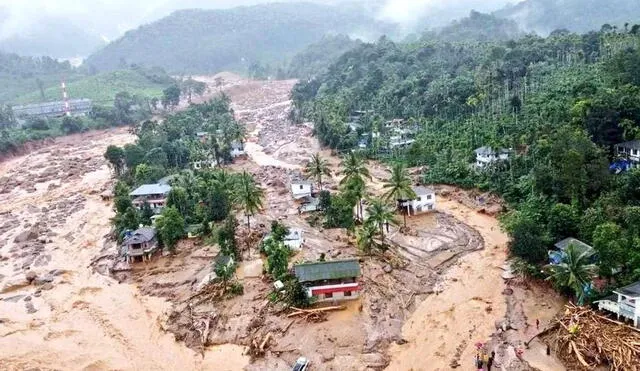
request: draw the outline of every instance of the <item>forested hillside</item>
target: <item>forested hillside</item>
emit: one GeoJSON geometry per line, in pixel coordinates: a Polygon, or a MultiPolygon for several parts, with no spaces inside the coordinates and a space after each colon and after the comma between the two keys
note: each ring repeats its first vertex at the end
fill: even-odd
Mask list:
{"type": "Polygon", "coordinates": [[[111,104],[116,93],[124,91],[149,97],[160,97],[163,89],[175,82],[164,70],[157,68],[146,68],[138,66],[130,66],[117,71],[102,73],[97,73],[86,68],[74,68],[67,62],[59,62],[49,57],[27,57],[4,53],[0,53],[0,104],[5,103],[18,104],[60,100],[62,96],[60,85],[62,80],[67,83],[67,89],[71,98],[89,98],[100,104],[111,104]]]}
{"type": "Polygon", "coordinates": [[[512,236],[511,253],[525,261],[529,273],[541,272],[538,266],[546,261],[546,251],[557,241],[566,237],[576,237],[594,246],[598,254],[601,275],[620,285],[640,278],[640,231],[637,226],[640,219],[640,169],[613,175],[609,171],[613,144],[640,138],[640,37],[635,26],[628,32],[606,31],[581,35],[558,31],[546,38],[527,36],[515,41],[488,43],[455,43],[426,41],[412,45],[396,44],[384,38],[374,44],[363,44],[346,53],[319,78],[299,83],[292,94],[296,109],[294,117],[314,120],[316,133],[323,143],[339,150],[361,149],[368,157],[423,167],[423,181],[430,183],[447,183],[497,192],[507,200],[511,211],[504,216],[503,225],[512,236]],[[482,146],[505,149],[510,159],[482,170],[474,169],[475,149],[482,146]],[[392,119],[405,119],[405,126],[399,129],[388,123],[392,119]]]}
{"type": "Polygon", "coordinates": [[[523,33],[515,21],[496,17],[492,15],[471,11],[470,16],[455,21],[439,30],[430,32],[424,35],[425,38],[435,38],[445,41],[504,41],[520,37],[523,33]]]}
{"type": "Polygon", "coordinates": [[[334,62],[347,51],[352,49],[361,44],[362,42],[358,40],[353,40],[344,35],[338,35],[334,36],[325,36],[318,42],[310,45],[302,51],[294,56],[288,66],[286,73],[287,77],[300,78],[307,78],[318,75],[326,71],[327,67],[334,62]]]}
{"type": "Polygon", "coordinates": [[[514,5],[505,8],[494,13],[496,16],[514,20],[526,30],[546,34],[557,29],[566,29],[576,32],[587,32],[593,30],[599,30],[603,24],[611,24],[623,29],[625,22],[635,23],[640,17],[640,2],[635,0],[525,0],[514,5]]]}
{"type": "Polygon", "coordinates": [[[352,33],[378,35],[390,31],[389,27],[354,12],[342,11],[338,8],[307,3],[275,3],[248,7],[242,7],[226,10],[182,10],[160,20],[127,33],[87,59],[86,64],[101,70],[113,70],[124,64],[138,63],[150,66],[160,66],[171,72],[208,73],[224,70],[235,70],[246,71],[254,61],[262,64],[283,62],[308,45],[318,41],[327,33],[352,33]]]}

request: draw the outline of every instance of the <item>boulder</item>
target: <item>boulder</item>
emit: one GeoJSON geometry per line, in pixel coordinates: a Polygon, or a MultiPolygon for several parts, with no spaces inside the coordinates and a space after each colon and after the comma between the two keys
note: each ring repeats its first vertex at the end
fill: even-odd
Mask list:
{"type": "Polygon", "coordinates": [[[383,368],[387,366],[389,362],[385,357],[385,356],[379,353],[368,353],[362,355],[362,359],[366,366],[372,368],[383,368]]]}
{"type": "Polygon", "coordinates": [[[388,264],[387,264],[383,267],[383,271],[386,273],[391,273],[393,270],[392,266],[388,264]]]}
{"type": "Polygon", "coordinates": [[[24,231],[20,233],[14,238],[14,242],[19,243],[25,242],[31,240],[38,238],[39,233],[37,227],[34,226],[29,229],[24,231]]]}
{"type": "Polygon", "coordinates": [[[37,274],[33,271],[29,271],[25,274],[25,278],[28,283],[32,283],[37,277],[37,274]]]}

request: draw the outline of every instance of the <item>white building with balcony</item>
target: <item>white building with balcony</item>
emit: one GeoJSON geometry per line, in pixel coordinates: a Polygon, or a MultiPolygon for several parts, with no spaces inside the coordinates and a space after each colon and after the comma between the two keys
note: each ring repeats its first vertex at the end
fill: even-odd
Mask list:
{"type": "Polygon", "coordinates": [[[614,290],[614,294],[598,301],[596,301],[600,310],[605,310],[617,315],[618,319],[622,317],[633,322],[635,327],[640,327],[640,280],[630,285],[614,290]]]}
{"type": "Polygon", "coordinates": [[[632,168],[634,167],[638,167],[640,163],[640,140],[634,140],[628,142],[620,143],[615,145],[615,152],[618,157],[628,159],[632,168]]]}
{"type": "Polygon", "coordinates": [[[400,200],[400,206],[406,211],[407,215],[414,215],[426,212],[435,210],[436,202],[436,195],[434,189],[420,186],[412,187],[412,188],[417,198],[410,200],[400,200]]]}
{"type": "Polygon", "coordinates": [[[509,150],[503,148],[497,151],[490,147],[485,146],[479,148],[474,151],[476,155],[476,159],[475,166],[480,169],[482,169],[496,162],[508,160],[509,156],[509,150]]]}

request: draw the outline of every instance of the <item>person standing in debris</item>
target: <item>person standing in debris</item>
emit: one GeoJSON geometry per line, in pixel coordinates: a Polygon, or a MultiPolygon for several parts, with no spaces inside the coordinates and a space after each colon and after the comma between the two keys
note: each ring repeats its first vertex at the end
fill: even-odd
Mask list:
{"type": "Polygon", "coordinates": [[[487,367],[487,371],[491,371],[491,369],[493,365],[495,356],[495,352],[493,351],[492,350],[491,354],[488,359],[486,363],[487,367]]]}
{"type": "Polygon", "coordinates": [[[540,322],[539,319],[536,319],[536,329],[539,330],[539,326],[540,322]]]}

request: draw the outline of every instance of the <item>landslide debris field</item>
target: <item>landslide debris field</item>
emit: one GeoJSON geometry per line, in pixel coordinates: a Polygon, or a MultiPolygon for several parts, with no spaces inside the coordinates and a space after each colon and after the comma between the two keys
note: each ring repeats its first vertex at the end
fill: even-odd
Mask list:
{"type": "MultiPolygon", "coordinates": [[[[486,340],[495,330],[494,323],[504,318],[507,309],[500,266],[504,264],[506,239],[491,216],[467,220],[476,210],[465,205],[471,197],[457,190],[442,189],[443,198],[457,200],[442,202],[441,212],[409,218],[406,234],[392,228],[388,237],[394,247],[386,258],[359,256],[353,237],[342,231],[310,226],[306,215],[299,215],[288,188],[290,173],[301,168],[313,152],[322,152],[331,164],[333,175],[327,182],[327,189],[337,189],[339,159],[320,148],[309,125],[292,125],[287,119],[290,107],[289,93],[296,81],[252,82],[224,74],[226,85],[211,88],[212,94],[222,90],[231,97],[237,118],[248,127],[247,159],[237,160],[230,169],[251,171],[265,190],[265,211],[256,217],[251,235],[240,225],[244,258],[236,274],[244,286],[244,294],[227,300],[201,300],[197,295],[219,249],[198,240],[181,241],[175,256],[155,256],[151,262],[133,264],[129,270],[107,275],[116,251],[114,243],[106,238],[110,229],[111,205],[101,200],[99,195],[114,183],[102,154],[109,144],[121,145],[135,139],[123,129],[66,137],[30,154],[0,164],[0,334],[0,362],[14,368],[33,367],[112,369],[204,369],[213,364],[217,369],[286,370],[300,355],[309,358],[316,369],[339,370],[427,368],[446,369],[472,355],[474,340],[486,340]],[[262,276],[262,261],[257,251],[259,239],[274,219],[304,231],[305,245],[291,262],[315,261],[323,254],[329,259],[358,257],[362,268],[362,297],[346,304],[346,309],[308,318],[288,317],[286,309],[267,300],[272,284],[262,276]]],[[[382,165],[371,163],[370,193],[379,194],[389,171],[382,165]]],[[[476,209],[499,210],[499,205],[489,202],[476,209]]],[[[530,300],[523,293],[520,303],[530,300]]]]}

